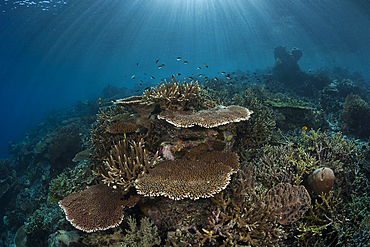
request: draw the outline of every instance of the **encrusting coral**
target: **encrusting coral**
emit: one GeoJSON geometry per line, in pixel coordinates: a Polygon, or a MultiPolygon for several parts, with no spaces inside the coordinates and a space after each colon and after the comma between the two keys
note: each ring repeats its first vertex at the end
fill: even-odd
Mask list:
{"type": "Polygon", "coordinates": [[[75,227],[80,230],[87,232],[92,232],[100,230],[104,230],[118,226],[122,221],[124,217],[123,208],[126,207],[132,207],[136,205],[138,198],[133,196],[124,201],[122,190],[117,189],[113,189],[103,184],[102,184],[92,186],[81,192],[75,192],[69,195],[59,202],[60,207],[63,209],[66,215],[66,219],[75,227]]]}
{"type": "Polygon", "coordinates": [[[238,122],[248,120],[253,112],[244,107],[233,105],[227,107],[219,106],[194,113],[187,111],[175,111],[169,110],[161,112],[158,116],[158,119],[163,119],[177,127],[188,128],[197,125],[201,127],[209,128],[213,128],[221,125],[225,125],[229,123],[238,122]]]}
{"type": "Polygon", "coordinates": [[[229,184],[230,176],[238,170],[238,157],[235,153],[231,152],[224,153],[220,151],[214,151],[199,155],[192,155],[192,157],[174,161],[170,160],[166,160],[159,163],[152,169],[150,169],[148,174],[139,175],[138,179],[134,182],[138,193],[147,196],[166,196],[172,199],[177,200],[188,198],[195,200],[202,198],[210,197],[222,190],[229,184]]]}

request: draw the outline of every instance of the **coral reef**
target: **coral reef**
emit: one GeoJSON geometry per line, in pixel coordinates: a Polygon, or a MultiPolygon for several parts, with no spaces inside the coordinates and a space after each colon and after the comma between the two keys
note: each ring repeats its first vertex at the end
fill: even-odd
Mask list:
{"type": "Polygon", "coordinates": [[[181,111],[175,111],[169,110],[161,112],[158,116],[158,119],[163,119],[177,127],[186,128],[192,127],[196,125],[207,128],[212,128],[217,127],[221,125],[225,125],[230,123],[244,121],[249,119],[253,111],[250,111],[246,108],[239,106],[232,105],[227,107],[222,106],[218,106],[210,109],[200,111],[196,113],[181,111]]]}
{"type": "Polygon", "coordinates": [[[87,232],[92,232],[117,227],[122,221],[124,217],[123,208],[127,206],[132,207],[136,205],[138,198],[136,197],[132,197],[126,200],[123,200],[124,193],[119,189],[115,190],[101,183],[100,185],[94,185],[81,192],[75,192],[69,195],[59,202],[60,207],[63,209],[66,215],[66,219],[77,229],[87,232]]]}
{"type": "Polygon", "coordinates": [[[316,195],[319,195],[323,193],[328,193],[332,188],[334,183],[335,177],[333,170],[329,168],[325,167],[317,169],[310,174],[307,180],[308,186],[316,195]]]}
{"type": "Polygon", "coordinates": [[[123,230],[119,228],[114,231],[113,234],[107,234],[93,233],[86,235],[83,239],[83,243],[86,244],[96,246],[114,246],[135,247],[159,245],[161,241],[158,235],[157,226],[153,225],[152,221],[146,217],[141,219],[139,228],[137,225],[136,219],[129,216],[127,219],[128,228],[125,235],[122,232],[123,230]]]}
{"type": "Polygon", "coordinates": [[[144,141],[142,140],[137,143],[134,141],[130,142],[126,140],[118,142],[112,149],[109,156],[108,160],[104,161],[101,171],[95,174],[103,177],[103,182],[109,186],[112,185],[116,187],[119,186],[124,189],[124,191],[128,192],[129,188],[133,187],[135,181],[142,172],[147,173],[154,163],[158,157],[158,152],[151,158],[150,162],[148,152],[144,147],[144,141]]]}
{"type": "Polygon", "coordinates": [[[143,93],[143,99],[148,102],[153,102],[159,106],[163,110],[174,110],[176,111],[183,110],[193,104],[197,103],[200,89],[197,81],[193,82],[187,83],[185,78],[184,82],[177,82],[176,78],[169,83],[165,80],[160,84],[157,87],[148,89],[143,93]]]}
{"type": "Polygon", "coordinates": [[[68,195],[73,192],[78,192],[84,190],[89,186],[96,184],[96,179],[89,165],[85,163],[80,163],[82,164],[77,165],[74,169],[66,168],[66,170],[55,178],[51,180],[49,187],[48,200],[53,203],[57,203],[58,202],[68,195]]]}
{"type": "Polygon", "coordinates": [[[288,183],[280,183],[269,190],[265,195],[265,203],[271,208],[275,209],[274,213],[278,216],[278,220],[279,224],[284,225],[290,225],[295,222],[299,220],[306,212],[309,208],[311,204],[311,199],[307,191],[304,186],[295,186],[288,183]]]}
{"type": "Polygon", "coordinates": [[[138,193],[147,196],[165,196],[175,200],[190,198],[194,200],[210,197],[216,193],[226,188],[230,180],[230,176],[238,170],[238,156],[231,152],[225,153],[218,151],[212,151],[198,156],[194,154],[190,157],[175,161],[168,160],[160,162],[152,169],[150,169],[148,174],[140,175],[134,183],[138,193]]]}
{"type": "Polygon", "coordinates": [[[351,94],[346,97],[345,103],[343,105],[343,110],[340,116],[341,120],[341,129],[346,133],[351,133],[363,137],[368,137],[370,134],[370,128],[369,124],[370,120],[370,107],[368,103],[363,100],[360,96],[351,94]]]}

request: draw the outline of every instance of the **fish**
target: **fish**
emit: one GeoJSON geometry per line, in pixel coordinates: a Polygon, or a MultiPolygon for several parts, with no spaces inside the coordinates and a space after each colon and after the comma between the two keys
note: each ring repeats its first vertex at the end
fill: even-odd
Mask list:
{"type": "Polygon", "coordinates": [[[225,76],[227,79],[231,79],[230,74],[229,74],[225,76]]]}
{"type": "Polygon", "coordinates": [[[192,77],[188,77],[188,79],[193,80],[195,79],[192,77]]]}
{"type": "Polygon", "coordinates": [[[303,126],[302,129],[303,131],[307,130],[307,126],[303,126]]]}
{"type": "Polygon", "coordinates": [[[98,97],[99,102],[102,98],[100,97],[98,97]]]}
{"type": "Polygon", "coordinates": [[[197,69],[201,69],[201,67],[197,67],[197,69]]]}
{"type": "Polygon", "coordinates": [[[178,61],[182,59],[181,57],[177,57],[176,60],[178,60],[178,61]]]}
{"type": "Polygon", "coordinates": [[[313,69],[309,69],[308,71],[309,73],[313,72],[313,69]]]}
{"type": "Polygon", "coordinates": [[[147,87],[143,90],[147,90],[151,88],[150,87],[147,87]]]}
{"type": "Polygon", "coordinates": [[[158,69],[161,69],[163,67],[160,65],[159,64],[158,69]]]}
{"type": "Polygon", "coordinates": [[[177,76],[180,76],[181,74],[182,73],[178,73],[177,76]]]}
{"type": "Polygon", "coordinates": [[[139,63],[136,63],[136,65],[139,65],[139,63]]]}
{"type": "Polygon", "coordinates": [[[188,64],[188,62],[186,61],[182,62],[185,64],[188,64]]]}
{"type": "Polygon", "coordinates": [[[209,68],[208,65],[205,65],[206,68],[209,68]]]}
{"type": "Polygon", "coordinates": [[[133,75],[132,74],[131,79],[135,79],[135,75],[133,75]]]}
{"type": "Polygon", "coordinates": [[[226,74],[226,72],[221,72],[221,74],[226,74]]]}
{"type": "Polygon", "coordinates": [[[363,158],[361,156],[357,154],[356,157],[359,159],[363,158]]]}
{"type": "Polygon", "coordinates": [[[158,64],[159,60],[160,59],[156,60],[156,64],[158,64]]]}
{"type": "Polygon", "coordinates": [[[149,78],[154,79],[156,79],[152,76],[149,78]]]}
{"type": "Polygon", "coordinates": [[[213,87],[216,87],[216,85],[217,84],[213,83],[213,87]]]}
{"type": "Polygon", "coordinates": [[[145,75],[146,75],[145,71],[144,74],[145,75]]]}
{"type": "Polygon", "coordinates": [[[199,74],[198,77],[202,77],[203,75],[204,74],[199,74]]]}

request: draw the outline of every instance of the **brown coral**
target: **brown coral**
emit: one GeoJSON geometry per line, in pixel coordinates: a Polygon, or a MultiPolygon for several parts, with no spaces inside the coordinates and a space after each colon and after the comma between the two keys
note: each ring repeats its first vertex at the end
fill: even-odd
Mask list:
{"type": "Polygon", "coordinates": [[[142,140],[137,143],[133,140],[130,144],[128,140],[123,140],[118,142],[118,144],[114,145],[110,153],[108,160],[104,160],[104,167],[103,167],[106,172],[102,171],[99,175],[103,176],[103,182],[109,186],[112,184],[116,186],[119,185],[123,187],[126,191],[133,186],[134,181],[140,173],[149,171],[147,170],[151,167],[158,156],[158,151],[151,161],[149,161],[148,151],[144,147],[144,141],[142,140]]]}
{"type": "Polygon", "coordinates": [[[207,128],[211,128],[230,123],[234,122],[238,122],[248,120],[253,112],[249,111],[247,108],[234,105],[226,107],[222,106],[218,106],[214,108],[204,110],[194,113],[187,111],[175,111],[169,110],[162,112],[158,115],[158,119],[164,119],[168,122],[178,127],[182,127],[187,128],[196,125],[207,128]]]}
{"type": "Polygon", "coordinates": [[[238,170],[238,157],[235,153],[231,152],[224,153],[220,151],[211,152],[189,158],[185,158],[181,160],[173,161],[167,160],[162,162],[157,165],[146,174],[141,175],[135,182],[135,186],[139,194],[147,196],[166,196],[172,199],[177,200],[188,198],[195,200],[201,198],[207,198],[212,196],[225,188],[229,184],[230,176],[238,170]]]}
{"type": "Polygon", "coordinates": [[[139,127],[139,125],[132,123],[128,122],[124,123],[119,122],[115,122],[111,124],[106,128],[107,132],[111,133],[112,134],[118,134],[131,133],[136,131],[139,127]]]}
{"type": "Polygon", "coordinates": [[[149,102],[153,102],[159,105],[162,110],[182,110],[186,107],[193,103],[196,103],[198,98],[200,88],[199,88],[197,80],[196,82],[187,83],[186,79],[181,83],[177,82],[176,78],[169,83],[165,80],[155,88],[151,88],[147,90],[143,93],[143,99],[149,102]]]}
{"type": "Polygon", "coordinates": [[[331,189],[332,188],[334,183],[335,177],[333,170],[327,167],[317,169],[309,175],[308,180],[308,185],[311,190],[317,195],[319,195],[324,192],[324,193],[328,193],[331,189]]]}
{"type": "Polygon", "coordinates": [[[289,225],[296,221],[300,219],[303,215],[309,208],[311,204],[311,199],[307,191],[304,186],[293,186],[288,183],[281,183],[268,191],[265,196],[265,203],[271,208],[276,209],[275,214],[279,216],[278,222],[283,225],[289,225]]]}
{"type": "Polygon", "coordinates": [[[132,198],[128,200],[122,200],[123,195],[120,190],[114,190],[103,184],[90,186],[88,189],[81,192],[75,192],[69,195],[59,202],[60,207],[63,209],[66,215],[66,219],[76,228],[86,232],[94,232],[100,230],[104,230],[118,226],[122,221],[124,217],[123,208],[127,205],[131,206],[135,205],[132,198]]]}

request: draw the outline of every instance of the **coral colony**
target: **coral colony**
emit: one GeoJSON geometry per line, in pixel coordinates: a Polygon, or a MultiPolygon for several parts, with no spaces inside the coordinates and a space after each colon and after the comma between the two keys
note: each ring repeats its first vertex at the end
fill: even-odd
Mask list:
{"type": "Polygon", "coordinates": [[[370,148],[366,140],[369,136],[370,109],[367,100],[370,96],[360,82],[364,79],[343,69],[321,69],[317,73],[301,71],[297,63],[304,53],[297,49],[289,51],[279,45],[274,52],[276,62],[272,68],[258,73],[242,72],[227,74],[227,82],[219,78],[204,78],[199,81],[179,81],[175,78],[161,81],[157,86],[148,88],[139,96],[111,86],[106,87],[98,103],[79,102],[76,110],[48,117],[48,123],[36,127],[21,144],[9,143],[11,157],[0,162],[0,195],[5,211],[3,221],[9,235],[2,235],[2,241],[20,246],[365,246],[369,244],[370,217],[369,178],[370,148]],[[11,197],[9,191],[13,191],[15,196],[11,197]]]}

